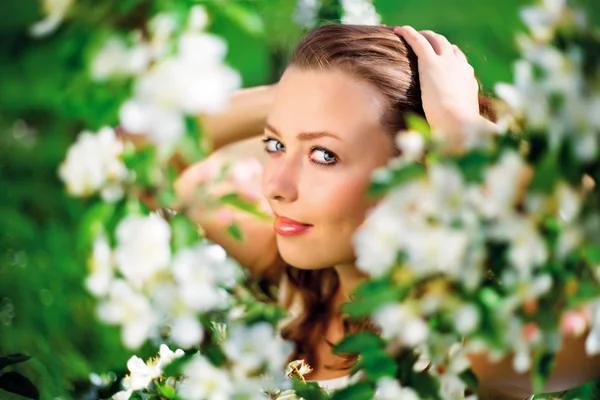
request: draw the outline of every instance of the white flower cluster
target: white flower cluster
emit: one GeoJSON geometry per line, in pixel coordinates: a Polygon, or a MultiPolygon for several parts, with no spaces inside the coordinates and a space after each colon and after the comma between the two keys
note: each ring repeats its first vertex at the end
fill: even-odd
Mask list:
{"type": "Polygon", "coordinates": [[[316,26],[318,14],[321,7],[321,0],[298,0],[293,18],[296,23],[305,28],[312,28],[316,26]]]}
{"type": "Polygon", "coordinates": [[[402,387],[396,379],[387,377],[380,379],[377,383],[376,394],[375,392],[374,400],[420,400],[419,395],[412,389],[408,387],[402,387]]]}
{"type": "Polygon", "coordinates": [[[165,13],[156,15],[149,23],[150,38],[146,40],[137,32],[131,39],[133,46],[127,46],[124,40],[116,37],[109,38],[97,53],[91,65],[92,76],[96,79],[101,80],[117,76],[126,76],[131,75],[135,76],[133,97],[124,103],[120,110],[120,122],[125,130],[133,134],[146,134],[152,143],[159,145],[162,151],[167,151],[181,139],[186,131],[185,116],[196,117],[201,113],[218,113],[226,107],[230,94],[241,86],[241,79],[237,71],[225,65],[224,60],[227,49],[225,41],[219,37],[203,31],[208,20],[205,10],[200,6],[194,6],[190,12],[187,27],[182,33],[178,33],[176,16],[165,13]]]}
{"type": "MultiPolygon", "coordinates": [[[[565,182],[559,184],[553,194],[542,198],[536,194],[528,194],[525,200],[526,213],[517,211],[515,205],[524,192],[519,177],[527,172],[524,161],[516,151],[506,150],[495,164],[490,165],[484,172],[483,183],[467,183],[456,166],[450,163],[429,165],[423,177],[398,186],[371,211],[365,223],[355,234],[355,247],[358,267],[372,276],[381,277],[391,273],[394,280],[415,282],[435,276],[441,275],[471,291],[478,291],[486,270],[486,243],[502,243],[507,246],[506,259],[508,266],[499,277],[505,290],[510,293],[503,301],[496,317],[507,326],[505,340],[521,357],[515,357],[515,368],[529,368],[529,361],[524,359],[537,342],[525,339],[523,327],[513,326],[516,320],[511,317],[517,309],[547,293],[553,286],[552,277],[537,271],[548,259],[550,251],[538,225],[544,216],[555,215],[562,230],[554,250],[559,255],[565,255],[580,244],[582,233],[574,227],[580,212],[581,194],[565,182]]],[[[418,346],[427,343],[431,333],[424,319],[444,308],[453,314],[455,331],[462,336],[478,329],[481,312],[472,304],[453,300],[450,292],[442,286],[436,292],[433,288],[417,301],[404,300],[401,304],[385,304],[372,316],[381,328],[384,337],[397,340],[408,346],[418,346]]],[[[383,170],[376,173],[375,180],[388,174],[390,170],[383,170]]]]}
{"type": "Polygon", "coordinates": [[[185,348],[193,347],[202,340],[203,330],[197,318],[198,314],[221,309],[226,306],[228,297],[225,289],[233,287],[240,276],[240,270],[219,245],[200,243],[192,247],[180,249],[176,254],[172,255],[170,242],[172,230],[166,221],[155,215],[145,216],[129,215],[121,221],[116,230],[117,247],[112,251],[105,237],[99,236],[94,243],[94,251],[90,263],[92,272],[86,281],[87,288],[95,295],[104,299],[98,309],[100,319],[107,323],[121,325],[123,343],[130,348],[138,348],[147,338],[155,336],[161,327],[168,323],[172,341],[185,348]]]}
{"type": "MultiPolygon", "coordinates": [[[[482,275],[483,268],[481,255],[485,232],[500,238],[503,232],[503,225],[490,229],[484,220],[498,221],[498,217],[504,217],[502,221],[529,227],[530,222],[514,212],[513,207],[515,203],[518,189],[516,176],[520,173],[524,163],[516,152],[506,151],[498,163],[487,169],[483,184],[466,183],[456,165],[448,164],[432,164],[422,179],[417,179],[395,189],[371,211],[363,227],[356,233],[355,240],[359,268],[374,276],[383,276],[396,264],[399,252],[405,256],[404,263],[417,277],[440,273],[463,280],[467,287],[476,288],[482,275]]],[[[513,246],[513,263],[525,272],[544,261],[544,251],[530,244],[539,244],[542,240],[532,228],[524,237],[505,237],[513,246]]],[[[383,175],[391,172],[383,169],[377,173],[383,175]]]]}
{"type": "Polygon", "coordinates": [[[527,128],[548,132],[551,148],[556,148],[566,140],[572,145],[574,152],[581,161],[588,162],[598,157],[600,136],[600,116],[597,111],[600,107],[600,91],[591,90],[584,75],[582,49],[576,47],[560,50],[550,43],[556,32],[562,25],[575,22],[578,28],[584,27],[586,23],[583,14],[569,8],[564,0],[545,0],[542,6],[524,8],[522,18],[530,30],[531,36],[521,35],[517,37],[522,57],[514,66],[514,84],[500,83],[496,85],[496,92],[510,107],[513,115],[526,121],[527,128]]]}
{"type": "Polygon", "coordinates": [[[66,185],[69,195],[84,197],[99,193],[105,201],[115,201],[120,199],[124,194],[123,185],[129,174],[122,160],[123,144],[118,139],[114,130],[108,127],[100,129],[96,134],[85,130],[79,135],[76,142],[69,148],[66,158],[59,168],[59,176],[66,185]]]}
{"type": "Polygon", "coordinates": [[[58,28],[64,19],[74,0],[42,0],[42,7],[45,15],[45,18],[37,22],[30,27],[30,34],[35,37],[43,37],[51,34],[58,28]]]}
{"type": "Polygon", "coordinates": [[[184,399],[264,399],[268,398],[264,391],[279,389],[284,378],[283,373],[286,361],[292,349],[291,344],[278,338],[271,324],[265,322],[261,322],[249,326],[241,325],[233,325],[231,330],[223,345],[223,349],[231,365],[229,369],[219,369],[214,366],[203,356],[198,354],[184,368],[183,373],[185,377],[177,393],[184,399]]]}
{"type": "MultiPolygon", "coordinates": [[[[531,354],[547,346],[545,335],[567,333],[581,335],[589,330],[586,343],[587,354],[600,354],[600,309],[594,301],[567,312],[553,332],[546,332],[523,316],[537,314],[539,300],[553,290],[570,293],[561,279],[549,271],[549,265],[565,263],[577,251],[599,237],[598,216],[588,210],[587,195],[595,186],[594,179],[574,168],[582,177],[575,179],[563,170],[557,157],[555,170],[544,170],[540,161],[525,161],[534,151],[528,145],[515,149],[499,138],[490,137],[485,146],[465,146],[470,157],[478,151],[493,153],[494,148],[500,149],[499,156],[474,169],[453,159],[430,157],[425,165],[420,165],[427,144],[417,132],[406,132],[396,138],[403,155],[375,174],[374,183],[384,185],[404,177],[403,170],[418,176],[394,187],[370,213],[354,237],[358,268],[376,278],[384,278],[406,289],[419,285],[418,296],[412,291],[398,303],[383,304],[371,315],[381,328],[383,336],[395,343],[415,348],[428,355],[434,365],[449,365],[442,358],[452,341],[482,329],[483,315],[494,327],[502,344],[494,350],[478,339],[469,340],[465,348],[475,351],[485,351],[493,357],[504,357],[507,351],[513,352],[513,368],[523,374],[532,368],[531,354]],[[431,319],[441,315],[453,324],[454,336],[439,332],[431,319]],[[483,286],[484,281],[499,285],[502,291],[483,286]],[[503,264],[498,272],[493,268],[496,262],[503,264]],[[468,179],[475,171],[481,179],[468,179]],[[455,285],[461,286],[461,295],[454,290],[455,285]]],[[[532,34],[518,39],[524,58],[516,63],[515,85],[499,84],[496,91],[508,104],[511,112],[500,121],[508,127],[522,127],[526,133],[548,141],[541,157],[551,157],[566,148],[574,151],[571,163],[588,166],[599,157],[600,123],[600,94],[597,83],[584,73],[585,49],[563,43],[561,50],[552,46],[550,41],[560,29],[585,27],[585,19],[560,0],[544,0],[541,6],[524,8],[522,15],[532,34]]],[[[451,373],[439,376],[443,385],[459,388],[457,373],[466,366],[463,356],[451,373]]]]}
{"type": "Polygon", "coordinates": [[[260,322],[249,326],[234,325],[224,343],[223,348],[231,367],[215,367],[208,358],[199,353],[194,355],[183,367],[181,377],[163,376],[165,367],[175,359],[184,355],[183,350],[171,351],[165,344],[161,345],[159,356],[145,362],[136,356],[131,357],[127,364],[130,373],[123,381],[124,390],[113,396],[117,400],[128,400],[133,392],[149,388],[153,380],[161,379],[165,384],[173,387],[181,398],[190,400],[201,399],[213,400],[230,399],[268,399],[266,391],[281,388],[284,377],[283,372],[286,361],[292,349],[292,345],[278,338],[271,323],[260,322]]]}
{"type": "Polygon", "coordinates": [[[381,21],[381,17],[377,12],[371,0],[341,0],[342,14],[341,22],[344,24],[365,25],[378,25],[381,21]]]}
{"type": "MultiPolygon", "coordinates": [[[[112,398],[116,400],[128,400],[134,391],[141,390],[147,388],[153,380],[160,378],[163,374],[165,367],[170,364],[174,360],[184,355],[183,350],[177,349],[174,353],[167,345],[163,344],[160,347],[158,356],[150,359],[146,362],[136,356],[132,356],[127,362],[127,366],[129,373],[122,382],[124,390],[117,393],[112,398]]],[[[172,380],[171,384],[175,385],[176,381],[172,380]]]]}

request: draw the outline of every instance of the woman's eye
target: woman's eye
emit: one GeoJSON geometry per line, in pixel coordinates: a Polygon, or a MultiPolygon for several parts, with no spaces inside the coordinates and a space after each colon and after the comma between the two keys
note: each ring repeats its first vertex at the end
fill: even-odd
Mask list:
{"type": "Polygon", "coordinates": [[[269,153],[272,153],[285,150],[285,148],[281,142],[275,139],[269,138],[262,140],[265,144],[265,151],[269,153]]]}
{"type": "Polygon", "coordinates": [[[321,148],[317,148],[312,151],[310,156],[311,160],[319,164],[330,165],[334,164],[338,161],[337,156],[333,153],[321,148]]]}

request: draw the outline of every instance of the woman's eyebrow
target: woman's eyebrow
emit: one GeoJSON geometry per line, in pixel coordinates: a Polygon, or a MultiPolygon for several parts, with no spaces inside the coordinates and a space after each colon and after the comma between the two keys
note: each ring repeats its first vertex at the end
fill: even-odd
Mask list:
{"type": "MultiPolygon", "coordinates": [[[[300,141],[307,141],[317,139],[323,137],[331,137],[340,140],[342,139],[340,137],[330,132],[324,131],[317,132],[302,132],[297,135],[297,139],[300,141]]],[[[278,130],[268,123],[265,123],[265,129],[269,131],[278,137],[281,137],[281,134],[278,130]]]]}

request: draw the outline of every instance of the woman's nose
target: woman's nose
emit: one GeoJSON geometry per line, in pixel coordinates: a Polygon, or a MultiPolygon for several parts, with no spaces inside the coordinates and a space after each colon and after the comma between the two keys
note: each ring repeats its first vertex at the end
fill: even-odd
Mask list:
{"type": "Polygon", "coordinates": [[[291,159],[286,160],[284,156],[279,158],[271,160],[265,165],[263,173],[263,188],[265,197],[269,200],[273,200],[283,202],[292,202],[298,199],[298,180],[300,167],[291,159]]]}

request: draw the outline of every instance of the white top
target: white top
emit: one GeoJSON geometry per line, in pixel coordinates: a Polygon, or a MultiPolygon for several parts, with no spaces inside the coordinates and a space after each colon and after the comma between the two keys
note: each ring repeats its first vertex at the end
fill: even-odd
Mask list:
{"type": "Polygon", "coordinates": [[[341,376],[341,377],[325,380],[315,380],[316,383],[323,389],[328,392],[340,389],[348,386],[350,382],[350,375],[341,376]]]}

